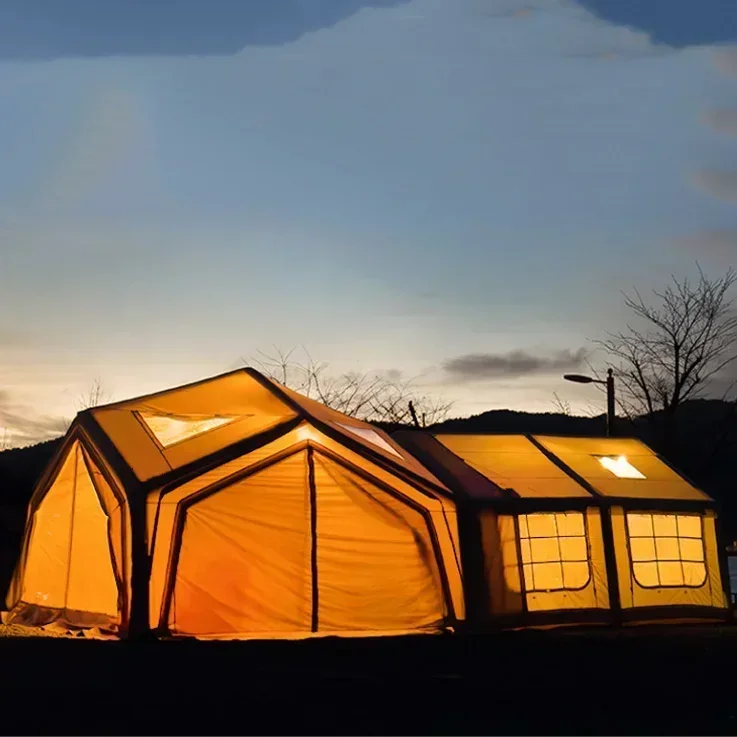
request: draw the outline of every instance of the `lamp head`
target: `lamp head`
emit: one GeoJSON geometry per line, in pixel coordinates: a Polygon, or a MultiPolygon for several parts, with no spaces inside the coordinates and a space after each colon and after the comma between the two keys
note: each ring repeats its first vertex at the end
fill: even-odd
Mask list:
{"type": "Polygon", "coordinates": [[[566,380],[577,383],[592,383],[596,380],[588,376],[577,374],[567,374],[562,377],[566,380]]]}

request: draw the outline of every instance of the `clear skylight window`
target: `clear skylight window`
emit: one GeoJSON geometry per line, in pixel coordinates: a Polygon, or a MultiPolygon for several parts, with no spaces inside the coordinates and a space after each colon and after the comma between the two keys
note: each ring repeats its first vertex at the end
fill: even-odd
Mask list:
{"type": "Polygon", "coordinates": [[[340,428],[357,436],[367,441],[400,458],[402,457],[398,452],[381,437],[378,433],[371,429],[356,427],[340,423],[336,423],[340,428]]]}
{"type": "Polygon", "coordinates": [[[140,417],[161,445],[165,448],[197,436],[232,422],[236,418],[232,417],[176,417],[168,415],[163,415],[140,413],[140,417]]]}

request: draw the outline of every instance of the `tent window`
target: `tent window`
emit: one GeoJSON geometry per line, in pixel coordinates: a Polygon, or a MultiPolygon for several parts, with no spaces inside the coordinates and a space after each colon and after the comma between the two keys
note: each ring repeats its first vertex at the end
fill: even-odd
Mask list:
{"type": "Polygon", "coordinates": [[[645,475],[632,465],[625,456],[612,457],[604,456],[595,456],[602,466],[613,474],[618,478],[627,479],[646,479],[645,475]]]}
{"type": "Polygon", "coordinates": [[[584,515],[577,513],[538,513],[519,516],[519,532],[525,587],[527,592],[543,592],[565,590],[579,590],[585,588],[590,580],[589,552],[588,548],[584,515]]]}
{"type": "Polygon", "coordinates": [[[376,432],[369,428],[356,427],[342,423],[334,423],[342,429],[359,437],[367,441],[400,458],[403,457],[376,432]]]}
{"type": "Polygon", "coordinates": [[[685,587],[701,588],[706,581],[706,570],[702,523],[701,517],[693,514],[669,514],[627,513],[627,521],[630,555],[635,580],[642,588],[685,587]]]}
{"type": "Polygon", "coordinates": [[[156,440],[163,448],[167,448],[178,443],[185,441],[230,423],[239,418],[233,417],[215,417],[162,415],[142,412],[137,415],[156,440]]]}

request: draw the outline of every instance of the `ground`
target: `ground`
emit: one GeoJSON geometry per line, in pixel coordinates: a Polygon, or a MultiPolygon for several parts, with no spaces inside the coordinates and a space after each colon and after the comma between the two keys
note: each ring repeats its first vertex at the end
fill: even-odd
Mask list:
{"type": "Polygon", "coordinates": [[[422,636],[415,638],[252,643],[165,642],[137,644],[48,637],[25,639],[22,630],[3,628],[0,650],[3,672],[4,734],[363,734],[624,734],[737,734],[737,708],[732,681],[737,657],[737,627],[671,626],[627,630],[522,632],[470,637],[422,636]]]}

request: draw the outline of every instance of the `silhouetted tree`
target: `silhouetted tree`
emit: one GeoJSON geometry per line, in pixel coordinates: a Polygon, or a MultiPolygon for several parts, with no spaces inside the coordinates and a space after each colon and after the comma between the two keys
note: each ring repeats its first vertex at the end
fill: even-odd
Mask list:
{"type": "Polygon", "coordinates": [[[553,392],[553,404],[555,408],[557,413],[566,416],[572,416],[573,414],[571,407],[570,402],[562,399],[557,392],[553,392]]]}
{"type": "MultiPolygon", "coordinates": [[[[85,393],[80,394],[75,402],[75,409],[79,412],[102,405],[108,401],[110,396],[105,388],[101,378],[95,378],[85,393]]],[[[72,424],[72,419],[64,418],[60,421],[59,429],[62,434],[67,433],[72,424]]]]}
{"type": "Polygon", "coordinates": [[[78,411],[81,411],[99,406],[105,403],[109,398],[109,394],[104,387],[102,379],[96,378],[92,383],[86,393],[81,394],[75,403],[78,411]]]}
{"type": "Polygon", "coordinates": [[[244,360],[244,364],[253,366],[274,380],[333,409],[365,421],[402,424],[411,423],[410,400],[424,425],[428,426],[446,419],[452,403],[417,392],[414,380],[405,381],[391,373],[371,372],[348,372],[337,375],[331,373],[328,364],[315,362],[306,351],[306,361],[301,362],[293,358],[294,349],[285,353],[275,348],[272,355],[261,353],[260,359],[244,360]]]}
{"type": "Polygon", "coordinates": [[[596,418],[602,416],[602,408],[594,406],[591,402],[588,404],[585,412],[577,414],[574,414],[570,402],[567,400],[563,400],[557,392],[553,392],[553,398],[552,402],[556,413],[568,417],[584,416],[591,418],[596,418]]]}
{"type": "MultiPolygon", "coordinates": [[[[607,354],[608,364],[616,373],[618,407],[631,419],[645,416],[649,421],[657,439],[667,447],[671,445],[676,414],[685,401],[702,397],[708,389],[713,388],[715,379],[724,379],[737,360],[737,313],[730,291],[737,280],[737,274],[731,269],[721,278],[709,279],[698,266],[698,279],[694,282],[688,279],[679,280],[674,277],[664,291],[653,291],[653,299],[646,301],[635,289],[634,296],[624,294],[625,303],[639,324],[631,324],[622,332],[608,334],[607,339],[594,341],[607,354]]],[[[722,391],[722,399],[727,400],[737,382],[731,380],[722,391]]]]}

